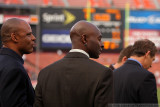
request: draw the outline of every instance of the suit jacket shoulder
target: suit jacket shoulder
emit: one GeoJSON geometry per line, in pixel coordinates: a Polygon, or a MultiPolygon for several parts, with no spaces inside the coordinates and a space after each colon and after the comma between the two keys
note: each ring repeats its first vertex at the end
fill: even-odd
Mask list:
{"type": "Polygon", "coordinates": [[[85,55],[82,53],[76,52],[72,52],[70,53],[69,53],[63,58],[49,65],[40,71],[41,72],[45,71],[45,73],[49,71],[51,70],[49,69],[55,69],[60,67],[58,66],[62,66],[61,68],[63,68],[63,66],[68,66],[66,67],[70,66],[71,66],[71,67],[76,65],[80,67],[78,67],[76,68],[81,68],[81,67],[83,68],[87,68],[91,69],[90,71],[94,70],[95,71],[99,72],[111,70],[109,68],[95,61],[90,59],[85,55]]]}
{"type": "Polygon", "coordinates": [[[107,107],[109,103],[113,103],[113,72],[108,68],[94,61],[89,59],[87,56],[82,53],[74,52],[70,52],[72,53],[68,53],[65,57],[41,70],[39,75],[38,78],[38,83],[36,87],[36,100],[35,105],[39,106],[43,104],[46,106],[51,106],[56,105],[57,107],[61,107],[63,103],[64,104],[68,104],[69,107],[107,107]]]}

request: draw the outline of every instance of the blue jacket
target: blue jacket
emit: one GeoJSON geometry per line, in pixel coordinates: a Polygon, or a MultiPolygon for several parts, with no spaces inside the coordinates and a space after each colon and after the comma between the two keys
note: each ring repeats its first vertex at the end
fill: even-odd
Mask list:
{"type": "Polygon", "coordinates": [[[1,48],[0,53],[0,107],[32,107],[34,102],[34,90],[31,83],[30,79],[24,67],[23,66],[24,62],[21,56],[20,56],[15,52],[12,50],[8,48],[1,48]]]}

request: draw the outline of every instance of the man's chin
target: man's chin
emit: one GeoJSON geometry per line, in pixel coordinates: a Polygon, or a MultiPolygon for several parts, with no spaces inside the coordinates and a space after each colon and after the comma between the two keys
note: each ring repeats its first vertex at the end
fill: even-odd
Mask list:
{"type": "Polygon", "coordinates": [[[26,52],[23,54],[29,54],[33,52],[33,48],[32,50],[26,52]]]}
{"type": "Polygon", "coordinates": [[[90,58],[98,59],[99,58],[99,54],[98,56],[90,56],[90,58]]]}

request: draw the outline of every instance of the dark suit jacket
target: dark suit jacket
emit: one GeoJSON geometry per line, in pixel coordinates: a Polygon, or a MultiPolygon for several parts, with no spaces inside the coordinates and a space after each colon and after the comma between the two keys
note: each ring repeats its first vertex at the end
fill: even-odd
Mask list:
{"type": "Polygon", "coordinates": [[[7,48],[2,48],[0,51],[0,107],[32,107],[34,102],[34,91],[27,73],[24,68],[23,65],[24,62],[22,58],[16,53],[12,50],[7,48]]]}
{"type": "Polygon", "coordinates": [[[114,66],[112,65],[114,64],[110,64],[109,67],[111,70],[115,70],[114,66]]]}
{"type": "Polygon", "coordinates": [[[140,64],[135,61],[131,60],[127,60],[124,65],[119,68],[115,70],[114,71],[114,99],[115,103],[139,103],[144,104],[149,103],[153,103],[157,104],[158,103],[157,98],[157,94],[156,81],[154,75],[150,72],[143,68],[140,64]]]}
{"type": "Polygon", "coordinates": [[[35,92],[36,94],[36,98],[35,102],[34,107],[108,107],[108,104],[113,102],[113,77],[112,73],[113,73],[110,69],[92,60],[91,60],[85,55],[81,53],[77,52],[70,52],[62,59],[52,64],[45,68],[39,73],[38,82],[35,92]]]}

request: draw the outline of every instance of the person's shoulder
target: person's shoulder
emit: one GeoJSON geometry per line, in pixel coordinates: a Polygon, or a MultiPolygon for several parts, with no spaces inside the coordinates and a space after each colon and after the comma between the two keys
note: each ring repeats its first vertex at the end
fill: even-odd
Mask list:
{"type": "Polygon", "coordinates": [[[146,69],[145,69],[142,67],[138,67],[138,68],[135,72],[136,75],[137,73],[137,76],[141,78],[142,79],[143,79],[147,78],[151,76],[151,77],[155,75],[154,74],[146,69]]]}
{"type": "Polygon", "coordinates": [[[54,62],[48,65],[41,70],[40,73],[45,71],[45,74],[48,70],[49,71],[53,68],[57,67],[63,63],[62,61],[64,60],[62,59],[59,60],[54,62]]]}
{"type": "Polygon", "coordinates": [[[16,60],[11,60],[13,61],[8,61],[8,66],[12,69],[24,69],[24,68],[23,64],[16,60]]]}
{"type": "Polygon", "coordinates": [[[115,69],[113,65],[115,64],[110,64],[109,67],[113,72],[115,69]]]}
{"type": "Polygon", "coordinates": [[[153,73],[145,69],[144,68],[143,75],[141,75],[141,78],[144,80],[140,83],[143,84],[148,83],[152,83],[152,85],[155,84],[156,86],[156,81],[155,77],[153,73]]]}
{"type": "Polygon", "coordinates": [[[41,78],[42,81],[44,79],[47,78],[48,75],[51,75],[51,71],[52,72],[58,68],[59,68],[62,63],[63,63],[62,59],[59,60],[48,65],[42,69],[40,71],[38,75],[39,80],[41,78]],[[43,78],[43,79],[42,80],[42,78],[43,78]]]}
{"type": "Polygon", "coordinates": [[[20,64],[16,62],[9,62],[11,63],[7,63],[7,64],[0,67],[0,70],[2,74],[4,77],[7,76],[11,77],[22,76],[24,80],[27,75],[27,73],[24,68],[23,65],[20,64]]]}
{"type": "Polygon", "coordinates": [[[12,72],[16,72],[18,73],[20,72],[18,71],[23,71],[21,72],[20,73],[24,73],[25,70],[23,65],[19,60],[15,60],[17,59],[13,57],[8,55],[2,55],[4,56],[0,57],[1,58],[0,61],[1,64],[0,69],[4,69],[1,71],[5,71],[6,73],[9,72],[7,73],[12,72]]]}
{"type": "Polygon", "coordinates": [[[54,66],[56,66],[61,63],[63,63],[63,58],[59,60],[58,60],[54,62],[53,62],[44,68],[45,69],[50,68],[54,66]]]}
{"type": "Polygon", "coordinates": [[[111,70],[111,69],[104,65],[100,64],[100,63],[90,59],[89,61],[91,66],[94,68],[98,68],[101,69],[99,68],[107,70],[111,70]]]}
{"type": "Polygon", "coordinates": [[[141,72],[140,73],[144,75],[152,75],[153,73],[146,69],[142,67],[139,67],[139,69],[141,72]]]}
{"type": "Polygon", "coordinates": [[[143,73],[147,75],[151,75],[154,76],[154,74],[146,69],[143,69],[143,73]]]}
{"type": "Polygon", "coordinates": [[[23,68],[23,64],[19,62],[19,61],[12,57],[7,56],[2,60],[0,60],[1,66],[2,67],[9,69],[21,68],[22,69],[23,68]]]}

